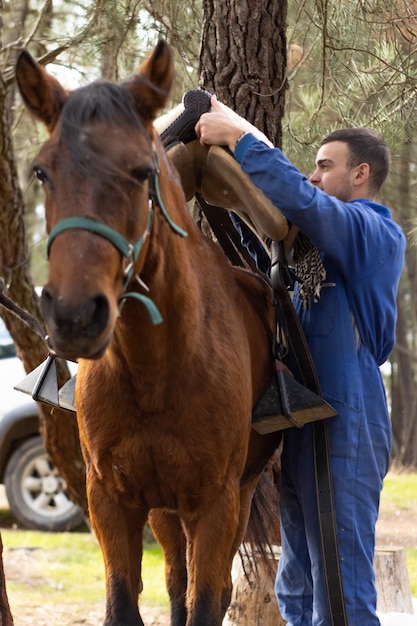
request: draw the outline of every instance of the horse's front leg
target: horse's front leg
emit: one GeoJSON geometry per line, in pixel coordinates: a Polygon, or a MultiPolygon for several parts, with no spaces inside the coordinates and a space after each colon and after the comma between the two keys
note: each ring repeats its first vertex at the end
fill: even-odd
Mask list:
{"type": "Polygon", "coordinates": [[[227,597],[230,601],[231,587],[232,547],[234,543],[239,525],[240,508],[239,487],[239,481],[236,479],[231,482],[212,500],[210,510],[205,510],[197,521],[186,522],[186,528],[188,544],[188,573],[189,577],[187,599],[188,617],[187,626],[221,626],[227,597]]]}
{"type": "Polygon", "coordinates": [[[179,518],[177,514],[161,510],[152,510],[149,519],[153,531],[164,552],[165,562],[165,571],[166,585],[170,600],[171,610],[171,626],[186,626],[187,616],[186,602],[187,582],[186,555],[186,542],[184,532],[179,518]]]}
{"type": "Polygon", "coordinates": [[[125,506],[109,495],[103,481],[90,473],[87,482],[87,492],[91,522],[99,542],[104,558],[106,582],[106,614],[103,626],[144,626],[138,608],[138,599],[142,584],[141,580],[142,540],[143,528],[146,521],[147,512],[125,506]]]}

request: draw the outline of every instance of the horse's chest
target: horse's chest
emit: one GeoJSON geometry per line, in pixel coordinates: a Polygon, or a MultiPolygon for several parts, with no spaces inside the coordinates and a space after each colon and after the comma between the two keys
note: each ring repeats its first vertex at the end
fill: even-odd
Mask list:
{"type": "Polygon", "coordinates": [[[224,462],[217,464],[215,459],[208,463],[205,459],[204,445],[188,441],[186,437],[181,438],[172,433],[158,436],[130,436],[122,439],[103,455],[98,467],[108,491],[112,493],[115,499],[129,502],[133,506],[144,506],[148,508],[165,508],[192,513],[202,498],[210,500],[221,486],[224,478],[224,462]]]}

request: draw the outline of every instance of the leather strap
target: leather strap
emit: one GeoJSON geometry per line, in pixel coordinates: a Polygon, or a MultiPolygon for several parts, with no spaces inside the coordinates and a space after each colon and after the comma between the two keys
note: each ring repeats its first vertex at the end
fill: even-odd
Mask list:
{"type": "Polygon", "coordinates": [[[329,451],[327,421],[320,420],[313,423],[314,443],[315,476],[320,529],[324,580],[326,586],[331,622],[332,626],[344,626],[348,624],[340,565],[339,549],[334,505],[333,486],[331,471],[331,463],[329,451]]]}

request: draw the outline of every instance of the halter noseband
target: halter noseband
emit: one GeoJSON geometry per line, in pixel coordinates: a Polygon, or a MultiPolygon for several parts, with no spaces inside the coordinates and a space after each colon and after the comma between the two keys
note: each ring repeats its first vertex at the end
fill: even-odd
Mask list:
{"type": "MultiPolygon", "coordinates": [[[[47,257],[48,259],[51,245],[55,238],[61,233],[68,230],[79,229],[86,230],[102,237],[110,242],[120,253],[126,261],[124,272],[125,279],[124,290],[119,299],[120,306],[128,298],[133,298],[140,301],[146,308],[154,325],[161,323],[162,318],[156,306],[150,298],[136,292],[127,292],[126,289],[133,277],[134,267],[144,243],[152,228],[154,215],[153,206],[155,202],[172,230],[177,234],[183,237],[188,237],[187,233],[171,220],[162,200],[159,187],[159,167],[150,175],[149,184],[149,209],[148,222],[144,234],[133,244],[117,231],[111,227],[90,217],[82,216],[72,216],[59,221],[52,229],[47,240],[47,257]]],[[[155,160],[158,165],[156,152],[154,152],[155,160]]]]}

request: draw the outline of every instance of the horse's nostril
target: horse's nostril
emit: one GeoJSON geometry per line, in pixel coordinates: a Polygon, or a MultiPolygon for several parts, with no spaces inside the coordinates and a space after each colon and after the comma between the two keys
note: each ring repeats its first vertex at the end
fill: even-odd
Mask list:
{"type": "Polygon", "coordinates": [[[45,320],[48,316],[50,312],[53,305],[53,298],[50,292],[47,287],[44,287],[41,294],[40,301],[40,306],[41,312],[45,320]]]}
{"type": "Polygon", "coordinates": [[[94,305],[94,310],[91,321],[91,327],[92,335],[98,334],[107,324],[109,319],[109,311],[110,311],[108,299],[101,295],[95,297],[92,301],[94,305]]]}

